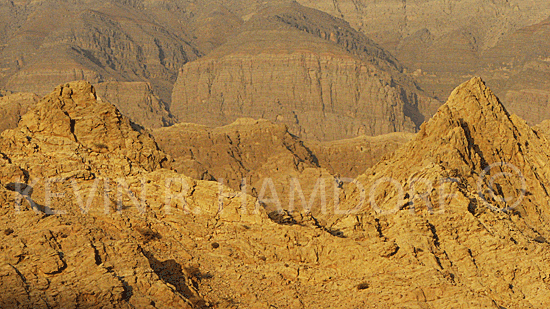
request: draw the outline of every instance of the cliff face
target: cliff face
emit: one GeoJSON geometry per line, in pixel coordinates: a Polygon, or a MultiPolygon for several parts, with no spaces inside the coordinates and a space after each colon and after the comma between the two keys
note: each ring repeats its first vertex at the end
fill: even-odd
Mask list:
{"type": "Polygon", "coordinates": [[[167,104],[160,99],[154,92],[150,84],[142,82],[106,82],[97,84],[94,86],[100,98],[113,104],[126,116],[135,123],[148,128],[157,128],[167,126],[174,124],[174,118],[168,110],[167,104]]]}
{"type": "MultiPolygon", "coordinates": [[[[433,0],[423,1],[415,0],[401,1],[347,0],[325,1],[299,0],[302,5],[315,8],[346,20],[355,28],[364,33],[393,54],[412,72],[417,70],[417,78],[420,84],[426,91],[444,101],[447,95],[466,75],[481,74],[492,85],[496,86],[493,80],[505,77],[508,72],[502,72],[498,76],[480,71],[486,68],[487,60],[484,55],[500,42],[514,35],[518,30],[541,22],[550,16],[550,4],[546,1],[491,1],[487,0],[447,1],[433,0]]],[[[526,49],[537,50],[528,43],[530,36],[524,36],[519,39],[526,42],[520,46],[502,45],[501,56],[498,60],[498,64],[512,62],[514,58],[522,58],[529,54],[522,51],[526,49]]],[[[499,89],[495,89],[503,99],[506,94],[499,89]]]]}
{"type": "Polygon", "coordinates": [[[414,131],[424,118],[419,109],[423,109],[433,103],[418,90],[410,80],[400,73],[402,69],[394,58],[343,22],[320,12],[294,5],[267,9],[249,20],[240,33],[207,56],[184,66],[174,87],[171,110],[180,122],[194,122],[211,126],[225,125],[240,117],[263,118],[288,124],[291,132],[301,137],[309,139],[331,140],[353,137],[364,134],[371,135],[400,131],[414,131]]]}
{"type": "Polygon", "coordinates": [[[424,1],[392,1],[352,0],[321,1],[299,0],[302,5],[321,10],[342,18],[396,56],[415,78],[425,91],[443,101],[449,91],[465,77],[472,76],[482,76],[502,100],[504,105],[512,112],[517,114],[532,124],[536,124],[550,117],[548,106],[550,70],[548,59],[550,48],[548,41],[549,29],[550,3],[546,1],[443,1],[436,0],[424,1]]]}
{"type": "Polygon", "coordinates": [[[293,133],[306,139],[332,140],[352,137],[364,134],[372,135],[398,131],[415,131],[416,125],[406,114],[400,89],[391,86],[384,77],[379,77],[380,72],[352,58],[344,58],[328,54],[318,54],[306,52],[290,54],[262,54],[254,56],[238,55],[212,60],[201,60],[186,65],[180,73],[180,77],[174,88],[171,110],[181,122],[195,122],[210,126],[218,126],[227,124],[241,117],[262,118],[287,124],[293,133]]]}

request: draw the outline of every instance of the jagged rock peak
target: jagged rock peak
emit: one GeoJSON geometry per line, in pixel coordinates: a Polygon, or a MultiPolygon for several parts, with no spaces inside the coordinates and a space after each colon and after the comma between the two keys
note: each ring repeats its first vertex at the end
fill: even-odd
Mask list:
{"type": "MultiPolygon", "coordinates": [[[[368,183],[374,182],[381,177],[391,177],[406,186],[411,184],[411,179],[422,178],[435,183],[443,179],[457,179],[466,189],[464,194],[469,197],[471,203],[484,204],[485,192],[493,192],[492,183],[483,183],[488,179],[496,179],[500,176],[505,175],[498,189],[502,196],[522,196],[522,190],[535,197],[523,201],[520,208],[528,212],[546,203],[547,193],[545,188],[550,184],[550,170],[544,165],[550,158],[546,150],[550,148],[546,139],[529,127],[525,121],[515,115],[510,115],[492,91],[485,84],[481,78],[476,77],[462,84],[453,91],[448,100],[428,122],[422,125],[420,132],[408,143],[396,151],[392,157],[381,162],[363,175],[362,179],[368,183]],[[501,172],[507,174],[493,174],[497,178],[485,177],[486,174],[501,172]]],[[[501,203],[495,200],[488,203],[497,208],[508,208],[510,203],[501,203]]]]}
{"type": "Polygon", "coordinates": [[[116,126],[122,124],[122,116],[114,106],[100,101],[98,102],[94,87],[90,84],[84,81],[79,81],[57,86],[54,91],[45,97],[39,102],[34,110],[23,116],[19,127],[24,126],[28,128],[30,132],[37,133],[52,134],[69,138],[75,141],[86,140],[86,136],[93,132],[92,126],[101,118],[105,123],[108,119],[111,126],[116,126]],[[96,118],[94,122],[90,117],[96,118]]]}
{"type": "MultiPolygon", "coordinates": [[[[165,154],[161,152],[152,137],[130,121],[113,105],[98,98],[94,88],[90,83],[83,81],[77,81],[60,85],[51,93],[38,102],[34,109],[23,115],[16,131],[34,139],[40,142],[41,148],[49,148],[52,139],[63,140],[69,139],[73,143],[84,146],[88,151],[103,154],[117,154],[122,155],[146,169],[151,170],[161,167],[166,158],[165,154]]],[[[19,138],[14,138],[14,145],[18,144],[19,138]]],[[[7,133],[5,137],[18,133],[7,133]]],[[[62,145],[67,145],[71,142],[63,142],[62,145]]]]}
{"type": "Polygon", "coordinates": [[[529,147],[528,139],[538,139],[525,121],[514,115],[510,115],[494,93],[485,84],[481,78],[475,77],[462,84],[451,93],[448,100],[428,122],[422,125],[420,132],[412,142],[418,144],[421,140],[424,148],[432,149],[432,157],[442,160],[438,155],[448,157],[450,148],[454,152],[458,151],[461,156],[462,160],[470,162],[470,168],[484,168],[488,161],[504,161],[508,162],[513,159],[516,154],[524,154],[529,147]]]}
{"type": "Polygon", "coordinates": [[[496,96],[491,89],[487,87],[484,81],[479,77],[475,77],[462,84],[453,90],[446,104],[441,107],[434,118],[439,117],[436,115],[443,113],[447,113],[450,118],[463,118],[469,120],[480,120],[484,116],[491,114],[496,115],[498,114],[502,117],[509,118],[509,114],[503,105],[496,96]]]}

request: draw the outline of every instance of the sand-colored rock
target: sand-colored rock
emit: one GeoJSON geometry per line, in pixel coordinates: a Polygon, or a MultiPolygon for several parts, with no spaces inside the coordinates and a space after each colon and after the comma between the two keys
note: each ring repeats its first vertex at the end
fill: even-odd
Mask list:
{"type": "MultiPolygon", "coordinates": [[[[276,196],[283,208],[289,208],[291,191],[298,180],[301,192],[307,197],[314,195],[320,180],[327,186],[332,186],[336,178],[354,178],[376,163],[385,155],[389,154],[411,138],[414,134],[398,133],[375,137],[359,137],[355,139],[321,143],[312,141],[304,142],[290,133],[285,125],[263,120],[255,120],[242,118],[227,126],[211,128],[194,124],[178,124],[171,127],[154,130],[152,133],[159,145],[174,161],[171,166],[177,171],[196,179],[217,180],[237,191],[243,190],[256,197],[270,200],[276,196]]],[[[297,203],[299,193],[295,193],[297,203]]]]}
{"type": "MultiPolygon", "coordinates": [[[[412,140],[358,178],[366,189],[382,177],[392,177],[410,193],[398,204],[395,188],[381,184],[373,195],[380,208],[367,205],[356,213],[336,214],[329,196],[326,214],[315,208],[313,214],[284,212],[269,217],[256,199],[209,181],[193,180],[177,172],[160,168],[165,157],[150,137],[134,130],[110,103],[98,102],[90,84],[76,83],[60,86],[23,117],[16,129],[4,131],[0,138],[0,171],[23,171],[19,186],[1,177],[0,198],[0,307],[47,308],[71,307],[150,308],[236,308],[428,308],[548,308],[548,283],[550,251],[548,244],[548,193],[544,190],[550,183],[548,140],[540,137],[525,122],[509,113],[480,79],[473,79],[457,88],[446,103],[412,140]],[[511,175],[498,178],[495,197],[491,198],[488,180],[480,182],[485,202],[477,189],[477,178],[496,160],[515,165],[525,178],[526,193],[521,205],[498,201],[498,196],[517,196],[522,179],[511,175]],[[91,138],[103,139],[108,150],[98,154],[87,144],[91,138]],[[434,213],[429,212],[424,200],[416,195],[428,190],[434,213]],[[444,199],[444,210],[439,203],[439,188],[455,195],[444,199]],[[129,157],[127,150],[136,152],[151,153],[150,157],[129,157]],[[433,190],[426,188],[427,182],[412,182],[416,177],[434,182],[433,190]],[[35,180],[48,174],[62,178],[55,181],[35,180]],[[60,162],[69,162],[69,158],[77,159],[67,171],[60,162]],[[96,132],[90,123],[97,124],[108,133],[96,132]],[[64,195],[47,196],[46,190],[64,195]],[[438,182],[456,177],[456,182],[438,182]]],[[[356,207],[361,192],[341,183],[340,209],[356,207]]],[[[495,177],[502,170],[497,167],[488,174],[495,177]]],[[[255,126],[268,127],[263,121],[255,126]]]]}
{"type": "Polygon", "coordinates": [[[546,120],[533,127],[533,129],[539,132],[549,140],[550,140],[550,120],[546,120]]]}
{"type": "Polygon", "coordinates": [[[4,96],[0,96],[0,132],[7,129],[11,129],[17,127],[20,117],[28,111],[32,107],[38,102],[39,98],[37,95],[30,93],[15,93],[13,94],[9,94],[4,96]]]}
{"type": "Polygon", "coordinates": [[[321,166],[325,168],[334,175],[347,178],[355,178],[380,161],[380,160],[394,151],[414,137],[414,133],[399,132],[376,136],[362,136],[352,139],[340,140],[328,142],[305,141],[305,145],[312,151],[321,166]]]}
{"type": "Polygon", "coordinates": [[[37,177],[48,177],[67,174],[81,175],[79,177],[94,177],[87,164],[94,164],[98,168],[107,171],[125,169],[126,174],[133,174],[135,167],[153,171],[167,162],[165,154],[160,151],[154,141],[147,133],[135,131],[128,119],[109,103],[98,101],[94,87],[85,82],[75,82],[59,86],[50,94],[37,103],[36,107],[22,117],[16,130],[3,131],[1,143],[3,152],[12,159],[18,159],[20,165],[25,165],[24,169],[37,177]]]}
{"type": "MultiPolygon", "coordinates": [[[[164,308],[168,307],[193,308],[212,306],[231,308],[236,305],[248,307],[291,306],[334,307],[318,297],[323,292],[331,297],[346,299],[344,307],[365,303],[357,297],[362,291],[355,288],[360,279],[347,275],[335,281],[338,265],[349,263],[354,255],[359,256],[363,247],[352,240],[339,238],[312,224],[275,224],[253,197],[240,194],[223,187],[221,197],[219,183],[194,180],[166,169],[146,170],[162,163],[161,153],[155,150],[147,136],[131,130],[127,118],[121,116],[112,105],[98,101],[90,84],[80,82],[60,86],[24,116],[17,129],[5,131],[0,138],[2,150],[7,152],[1,168],[22,168],[28,179],[22,176],[17,184],[2,178],[0,218],[2,224],[0,270],[2,277],[0,303],[2,307],[15,306],[33,308],[106,306],[112,308],[164,308]],[[150,160],[128,157],[120,142],[130,145],[142,145],[142,152],[153,151],[150,160]],[[94,130],[96,124],[106,129],[105,152],[98,153],[87,144],[90,139],[102,140],[105,135],[94,130]],[[347,247],[340,260],[332,256],[339,246],[347,247]],[[63,170],[62,162],[69,162],[69,158],[77,159],[68,171],[63,170]],[[59,176],[48,183],[44,176],[59,176]],[[65,196],[49,196],[46,190],[65,196]],[[129,188],[134,194],[126,193],[125,188],[129,188]],[[131,166],[129,173],[124,162],[131,166]]],[[[366,256],[379,256],[367,251],[366,256]]]]}
{"type": "MultiPolygon", "coordinates": [[[[301,140],[289,133],[287,126],[283,124],[276,124],[266,120],[257,120],[242,118],[227,126],[215,128],[210,128],[194,124],[178,124],[174,126],[153,131],[153,135],[161,148],[174,159],[172,166],[175,170],[198,179],[215,180],[224,184],[236,191],[244,191],[256,197],[269,200],[276,198],[280,201],[279,208],[283,207],[288,208],[290,191],[294,181],[298,181],[306,196],[311,195],[317,181],[321,178],[328,183],[334,182],[334,178],[327,170],[320,166],[316,157],[304,144],[301,140]]],[[[270,210],[277,210],[275,206],[271,204],[270,210]]]]}
{"type": "MultiPolygon", "coordinates": [[[[543,308],[549,305],[547,295],[549,287],[546,278],[550,253],[546,240],[550,236],[548,228],[548,194],[546,189],[550,183],[548,141],[537,134],[522,119],[508,113],[500,102],[479,78],[474,78],[455,89],[447,102],[421,130],[414,139],[360,177],[368,195],[364,212],[358,215],[355,223],[339,218],[332,228],[340,228],[347,237],[358,237],[375,226],[379,235],[388,242],[395,242],[399,248],[394,256],[396,263],[406,262],[407,266],[396,265],[395,269],[417,265],[447,282],[435,288],[424,289],[422,299],[436,307],[448,307],[462,299],[472,307],[522,307],[543,308]],[[466,291],[463,298],[457,296],[466,291]]],[[[423,275],[416,274],[414,282],[424,282],[423,275]]],[[[348,209],[359,200],[360,192],[354,192],[355,203],[349,204],[348,209]]]]}

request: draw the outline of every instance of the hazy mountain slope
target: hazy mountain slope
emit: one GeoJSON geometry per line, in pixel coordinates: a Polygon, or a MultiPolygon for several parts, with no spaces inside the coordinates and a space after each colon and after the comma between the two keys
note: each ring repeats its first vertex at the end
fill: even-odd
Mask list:
{"type": "Polygon", "coordinates": [[[177,71],[185,62],[195,59],[200,53],[193,44],[184,24],[177,27],[170,27],[157,20],[158,7],[149,8],[147,3],[116,1],[87,1],[69,2],[56,0],[44,2],[5,2],[0,5],[7,15],[17,12],[16,16],[10,16],[21,26],[8,31],[4,47],[0,52],[1,82],[8,90],[34,92],[42,96],[59,83],[83,79],[96,83],[104,81],[149,81],[159,96],[169,103],[172,84],[175,80],[177,71]]]}
{"type": "Polygon", "coordinates": [[[12,129],[16,127],[21,116],[23,115],[37,103],[40,98],[34,94],[30,93],[15,93],[13,94],[9,94],[4,96],[0,96],[0,132],[8,129],[12,129]]]}
{"type": "Polygon", "coordinates": [[[435,103],[425,96],[410,79],[400,73],[402,69],[395,58],[340,20],[318,11],[305,8],[295,4],[268,8],[251,17],[234,37],[205,57],[187,64],[182,69],[173,90],[171,111],[182,122],[193,122],[210,126],[225,125],[241,117],[263,118],[287,124],[292,133],[307,139],[330,140],[353,137],[364,134],[370,135],[401,131],[414,131],[424,118],[423,113],[428,116],[435,103]]]}
{"type": "Polygon", "coordinates": [[[503,94],[504,103],[510,111],[517,114],[532,124],[536,124],[546,119],[550,119],[550,43],[548,39],[550,35],[550,17],[543,21],[520,29],[501,39],[495,47],[487,51],[482,58],[488,68],[484,70],[485,74],[492,77],[492,83],[497,87],[496,91],[503,94]]]}
{"type": "Polygon", "coordinates": [[[175,121],[173,117],[168,110],[167,104],[161,100],[158,96],[154,94],[152,87],[149,83],[141,82],[106,82],[97,84],[96,83],[95,88],[100,98],[108,101],[113,104],[126,116],[135,123],[148,128],[155,128],[172,125],[175,121]]]}
{"type": "MultiPolygon", "coordinates": [[[[541,22],[550,16],[550,4],[546,1],[496,1],[486,0],[448,1],[434,0],[422,1],[418,0],[400,1],[348,0],[322,1],[300,0],[301,4],[321,10],[346,20],[354,27],[394,54],[399,61],[412,71],[421,69],[425,75],[420,74],[419,81],[423,88],[444,100],[448,92],[467,75],[471,75],[486,65],[485,60],[481,58],[485,52],[494,47],[498,42],[521,28],[541,22]]],[[[512,53],[514,57],[522,57],[522,50],[507,46],[504,52],[512,53]]],[[[512,58],[500,58],[500,62],[510,62],[512,58]]],[[[491,83],[492,76],[483,74],[486,79],[491,83]]],[[[531,45],[525,44],[524,48],[530,49],[531,45]]]]}

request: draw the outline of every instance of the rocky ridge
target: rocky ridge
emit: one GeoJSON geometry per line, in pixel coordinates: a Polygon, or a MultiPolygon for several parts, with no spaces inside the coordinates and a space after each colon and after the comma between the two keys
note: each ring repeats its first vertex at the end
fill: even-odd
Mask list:
{"type": "Polygon", "coordinates": [[[172,127],[155,130],[153,134],[160,147],[174,159],[172,166],[176,171],[198,179],[215,180],[221,182],[236,191],[245,191],[253,196],[270,200],[277,197],[280,207],[269,207],[268,212],[275,211],[284,205],[288,205],[290,192],[293,181],[298,180],[305,194],[310,195],[314,188],[317,181],[321,178],[330,183],[334,181],[334,176],[321,166],[313,153],[299,139],[288,132],[288,128],[283,124],[275,124],[265,120],[256,120],[242,118],[227,126],[215,128],[209,128],[194,124],[178,124],[172,127]]]}
{"type": "MultiPolygon", "coordinates": [[[[178,124],[170,127],[157,129],[151,132],[160,148],[174,160],[172,167],[177,171],[197,179],[212,180],[220,179],[234,190],[240,190],[244,178],[253,195],[257,196],[265,178],[278,179],[282,183],[274,183],[278,193],[287,194],[291,175],[302,175],[303,179],[311,171],[316,170],[320,172],[309,175],[315,180],[319,175],[354,178],[378,162],[384,156],[392,152],[411,138],[415,134],[396,133],[374,137],[363,136],[353,139],[322,143],[310,141],[303,141],[289,133],[287,125],[263,120],[257,120],[242,118],[229,125],[223,127],[211,128],[194,124],[178,124]]],[[[311,194],[310,189],[305,192],[311,194]]]]}
{"type": "MultiPolygon", "coordinates": [[[[382,272],[399,276],[400,280],[421,282],[423,276],[442,279],[440,283],[430,288],[432,295],[423,294],[422,298],[434,306],[466,305],[472,307],[525,307],[540,308],[548,306],[547,298],[550,250],[548,243],[548,187],[550,183],[548,140],[532,129],[519,117],[509,114],[490,89],[477,77],[456,88],[447,102],[421,129],[417,136],[388,158],[367,171],[359,180],[367,190],[368,199],[364,210],[352,220],[338,218],[332,227],[341,229],[347,237],[359,238],[374,234],[399,250],[392,259],[398,264],[382,272]]],[[[355,202],[347,205],[348,210],[361,201],[361,192],[347,193],[355,202]]],[[[406,287],[409,293],[413,293],[413,287],[406,287]]]]}
{"type": "Polygon", "coordinates": [[[0,305],[33,308],[103,305],[118,308],[206,307],[379,308],[404,307],[547,308],[550,248],[548,244],[548,186],[550,181],[548,142],[519,118],[509,114],[483,82],[476,78],[458,87],[438,112],[413,139],[358,178],[367,190],[382,177],[391,177],[408,190],[400,199],[392,184],[380,183],[373,196],[379,207],[368,204],[354,212],[362,193],[351,184],[342,184],[339,209],[349,211],[337,215],[329,200],[327,215],[315,208],[306,223],[294,219],[299,212],[283,212],[279,218],[270,218],[253,197],[220,186],[215,182],[195,180],[161,167],[169,160],[149,135],[133,130],[131,123],[110,104],[98,101],[90,84],[80,83],[62,85],[24,116],[16,129],[2,132],[0,166],[0,219],[2,223],[0,273],[0,305]],[[477,178],[494,162],[508,162],[510,166],[497,165],[485,174],[498,177],[500,172],[516,172],[512,164],[525,176],[525,197],[519,206],[498,197],[516,197],[523,184],[520,177],[506,175],[497,179],[498,186],[482,180],[479,194],[477,178]],[[35,180],[49,176],[59,178],[49,183],[35,180]],[[66,195],[46,198],[45,190],[66,195]],[[167,207],[166,188],[174,194],[167,207]],[[97,193],[86,213],[86,200],[97,193]],[[93,140],[101,141],[106,147],[94,146],[93,140]],[[13,175],[18,175],[20,183],[14,183],[13,175]],[[108,177],[109,189],[102,185],[108,177]],[[80,190],[74,190],[74,179],[80,190]]]}
{"type": "Polygon", "coordinates": [[[166,152],[174,161],[171,165],[176,171],[197,179],[220,181],[234,190],[241,191],[244,185],[246,191],[253,196],[268,199],[276,195],[282,205],[289,205],[289,198],[294,180],[298,180],[301,189],[305,196],[310,196],[315,193],[317,182],[321,179],[329,185],[339,178],[354,178],[361,174],[414,136],[413,134],[396,133],[374,137],[363,136],[354,139],[323,143],[310,141],[304,142],[290,133],[286,125],[265,120],[257,120],[242,118],[229,125],[223,127],[211,128],[194,124],[178,124],[171,127],[155,129],[152,134],[162,150],[166,152]],[[265,191],[270,180],[273,184],[273,192],[265,191]]]}

